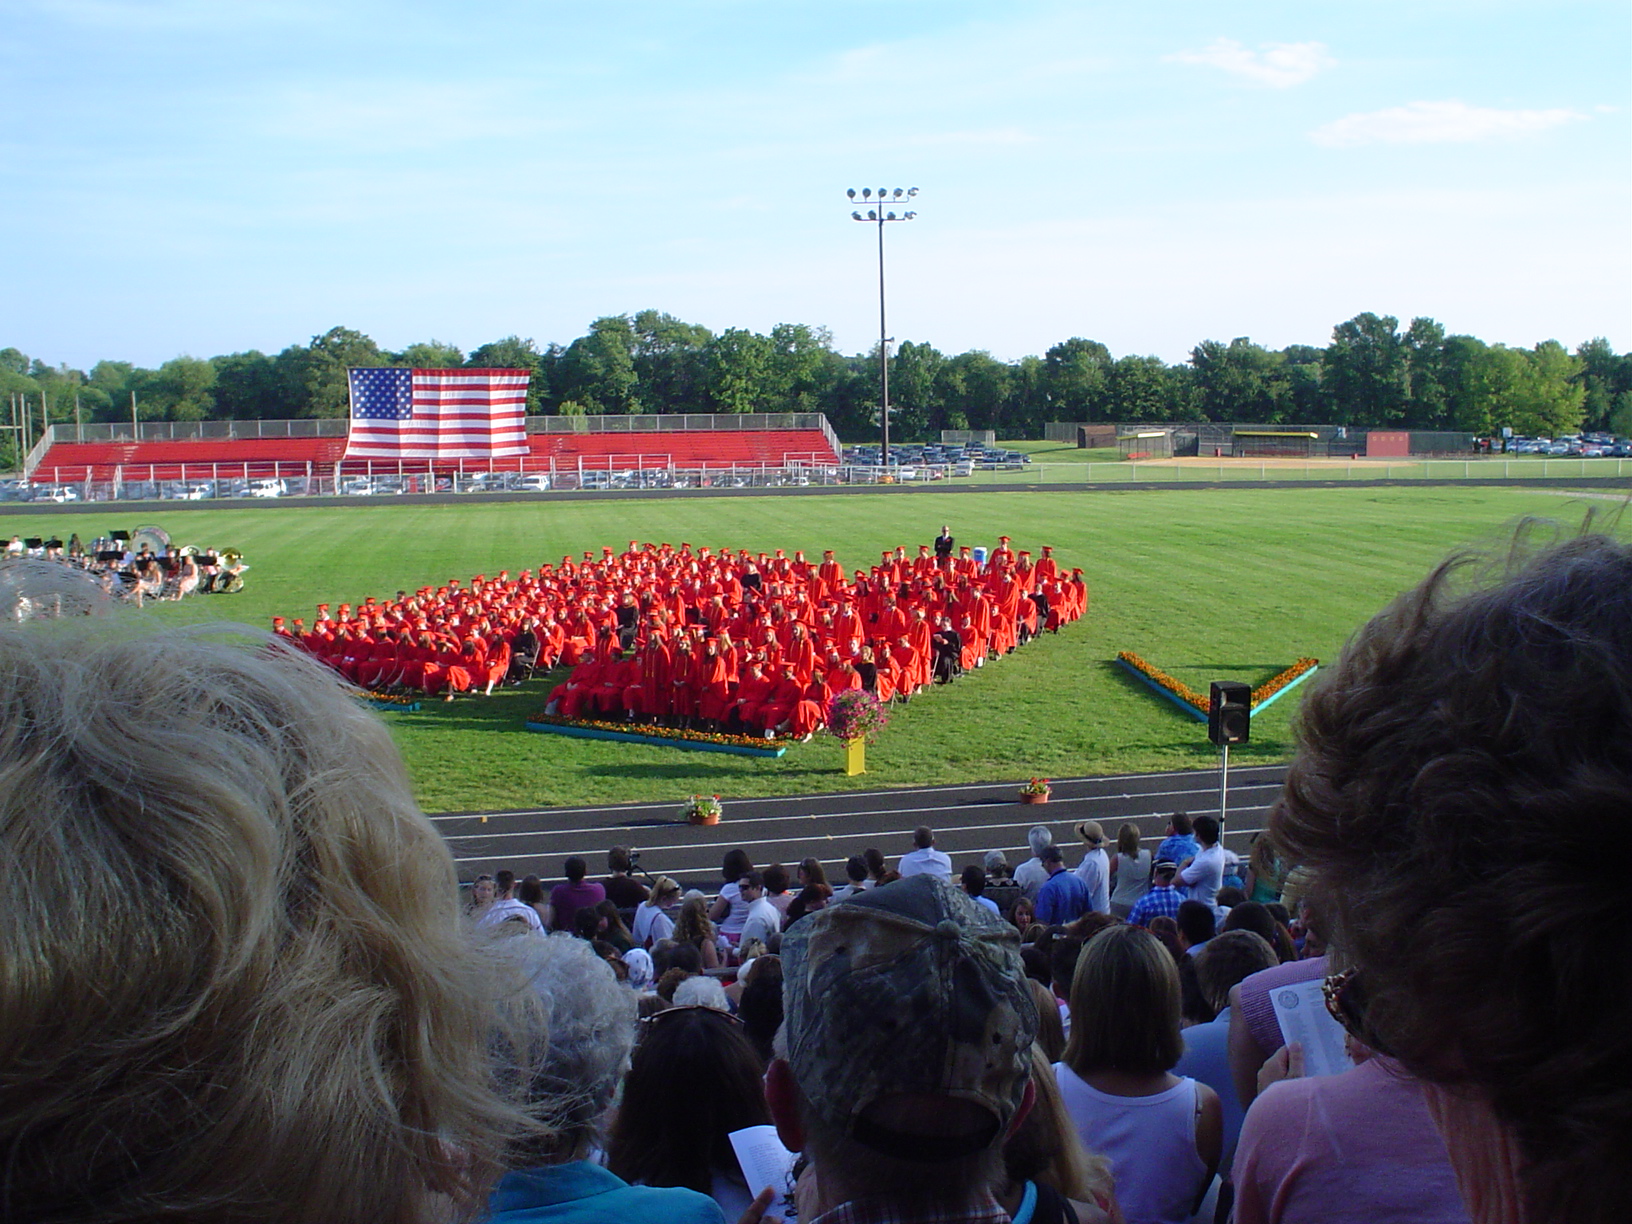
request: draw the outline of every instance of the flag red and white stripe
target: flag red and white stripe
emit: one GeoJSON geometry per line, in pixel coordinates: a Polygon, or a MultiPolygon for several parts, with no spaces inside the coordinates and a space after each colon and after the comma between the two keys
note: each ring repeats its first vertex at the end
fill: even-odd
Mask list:
{"type": "Polygon", "coordinates": [[[345,459],[481,459],[528,454],[525,426],[525,404],[530,372],[523,369],[410,369],[387,367],[349,368],[351,415],[345,459]]]}

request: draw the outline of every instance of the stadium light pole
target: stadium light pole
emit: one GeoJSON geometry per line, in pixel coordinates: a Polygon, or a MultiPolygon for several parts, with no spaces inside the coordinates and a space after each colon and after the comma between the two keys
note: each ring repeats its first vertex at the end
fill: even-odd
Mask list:
{"type": "Polygon", "coordinates": [[[899,213],[888,208],[890,204],[904,205],[918,195],[919,188],[904,189],[897,187],[892,190],[864,188],[859,194],[855,188],[848,189],[847,195],[851,202],[861,206],[852,211],[852,220],[859,222],[874,223],[877,227],[879,278],[881,419],[882,433],[881,463],[884,469],[884,478],[888,480],[890,463],[889,436],[888,346],[886,317],[884,246],[884,229],[887,222],[912,220],[917,215],[915,211],[905,210],[899,213]]]}

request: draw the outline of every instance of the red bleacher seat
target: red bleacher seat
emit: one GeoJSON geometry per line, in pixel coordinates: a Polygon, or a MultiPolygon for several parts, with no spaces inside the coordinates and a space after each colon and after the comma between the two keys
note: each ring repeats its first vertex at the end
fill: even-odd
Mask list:
{"type": "MultiPolygon", "coordinates": [[[[125,479],[162,481],[303,474],[326,473],[343,458],[344,438],[264,438],[123,442],[72,442],[52,444],[32,475],[41,484],[125,479]]],[[[747,431],[676,431],[629,433],[529,434],[529,454],[520,460],[499,461],[496,467],[546,472],[556,468],[613,470],[643,468],[780,467],[790,463],[817,465],[837,463],[838,458],[822,430],[747,431]]],[[[366,462],[345,461],[343,471],[364,471],[366,462]]],[[[394,467],[387,461],[374,461],[375,471],[394,467]]],[[[470,460],[468,469],[483,466],[470,460]]]]}

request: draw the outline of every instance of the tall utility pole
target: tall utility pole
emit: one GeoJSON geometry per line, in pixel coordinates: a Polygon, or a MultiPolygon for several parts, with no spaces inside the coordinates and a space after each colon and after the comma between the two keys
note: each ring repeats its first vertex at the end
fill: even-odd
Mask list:
{"type": "MultiPolygon", "coordinates": [[[[880,338],[879,346],[882,443],[881,459],[885,481],[890,479],[888,359],[889,338],[887,334],[885,295],[884,232],[885,222],[912,220],[917,215],[915,211],[887,211],[887,204],[908,202],[918,194],[919,188],[863,189],[858,198],[866,209],[865,215],[859,209],[852,212],[852,220],[877,224],[878,242],[880,338]]],[[[848,198],[855,204],[859,193],[853,188],[847,191],[848,198]]]]}

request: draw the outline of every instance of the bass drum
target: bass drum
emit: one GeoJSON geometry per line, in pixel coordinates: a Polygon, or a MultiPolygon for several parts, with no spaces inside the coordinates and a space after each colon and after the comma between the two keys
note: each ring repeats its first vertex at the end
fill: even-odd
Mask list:
{"type": "Polygon", "coordinates": [[[146,544],[150,552],[161,555],[170,547],[171,537],[163,528],[153,525],[144,525],[136,528],[131,534],[129,545],[130,551],[140,553],[141,545],[146,544]]]}

